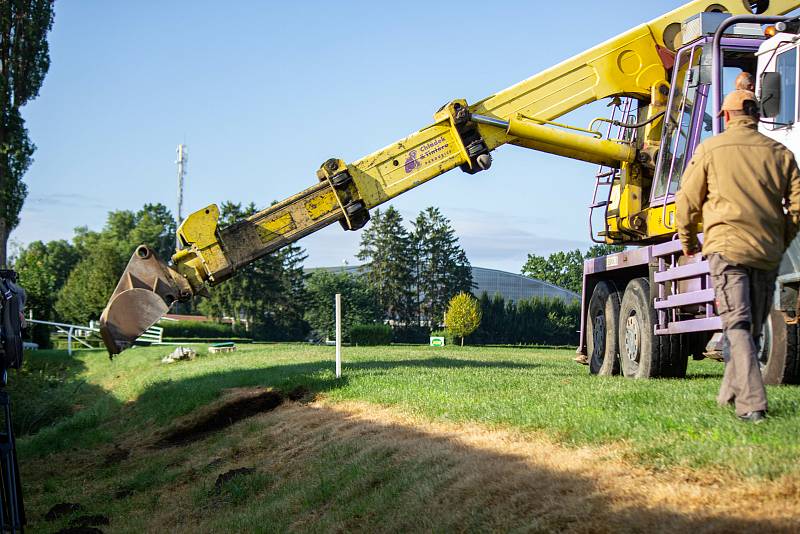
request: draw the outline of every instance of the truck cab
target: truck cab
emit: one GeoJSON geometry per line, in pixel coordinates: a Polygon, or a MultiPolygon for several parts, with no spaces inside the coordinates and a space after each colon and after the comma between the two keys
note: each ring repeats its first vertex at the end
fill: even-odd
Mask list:
{"type": "MultiPolygon", "coordinates": [[[[763,132],[792,148],[800,146],[793,126],[797,118],[797,35],[779,34],[768,39],[757,20],[730,26],[728,13],[702,13],[682,24],[681,45],[676,51],[666,106],[650,182],[645,221],[649,240],[619,253],[587,261],[584,266],[583,307],[580,351],[585,351],[593,374],[622,374],[634,378],[684,377],[689,357],[719,356],[722,345],[720,319],[716,313],[708,263],[702,256],[684,257],[675,233],[675,199],[683,173],[696,147],[704,140],[725,128],[722,120],[716,117],[722,96],[734,89],[735,80],[743,71],[760,80],[764,72],[780,72],[780,113],[762,125],[763,132]]],[[[766,325],[761,350],[762,371],[767,383],[797,383],[800,377],[796,320],[800,279],[800,241],[795,241],[784,259],[776,292],[776,305],[766,325]]],[[[611,186],[605,212],[606,228],[592,238],[603,243],[614,237],[614,222],[619,216],[618,199],[624,177],[611,186]]],[[[616,138],[647,136],[641,129],[631,132],[621,127],[616,138]]],[[[640,153],[648,151],[640,142],[640,153]]],[[[594,201],[592,209],[604,203],[594,201]]]]}

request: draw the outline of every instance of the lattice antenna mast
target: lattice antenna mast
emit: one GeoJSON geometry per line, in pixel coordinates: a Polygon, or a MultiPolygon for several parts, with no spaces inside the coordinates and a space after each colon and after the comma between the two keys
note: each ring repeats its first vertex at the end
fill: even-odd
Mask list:
{"type": "MultiPolygon", "coordinates": [[[[183,220],[182,210],[183,208],[183,194],[185,177],[187,173],[188,159],[188,150],[186,144],[178,144],[176,151],[177,157],[176,161],[177,167],[177,207],[176,220],[179,227],[183,220]]],[[[181,250],[182,246],[179,238],[177,238],[177,248],[181,250]]]]}

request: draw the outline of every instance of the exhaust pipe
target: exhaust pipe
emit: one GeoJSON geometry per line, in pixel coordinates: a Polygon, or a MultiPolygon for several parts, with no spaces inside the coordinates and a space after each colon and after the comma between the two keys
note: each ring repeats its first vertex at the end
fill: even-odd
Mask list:
{"type": "Polygon", "coordinates": [[[100,334],[111,357],[130,347],[144,332],[152,326],[167,312],[175,301],[189,299],[193,293],[187,280],[163,261],[148,246],[142,245],[136,249],[100,318],[100,334]]]}

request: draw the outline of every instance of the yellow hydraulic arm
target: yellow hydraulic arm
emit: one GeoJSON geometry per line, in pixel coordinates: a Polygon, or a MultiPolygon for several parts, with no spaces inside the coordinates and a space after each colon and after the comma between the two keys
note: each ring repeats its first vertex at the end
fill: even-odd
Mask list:
{"type": "Polygon", "coordinates": [[[665,104],[664,93],[668,91],[667,74],[683,21],[702,11],[724,11],[736,14],[759,13],[782,16],[800,5],[791,1],[695,0],[472,105],[463,100],[452,101],[434,114],[434,124],[350,164],[336,158],[327,160],[317,172],[318,184],[227,228],[218,228],[219,211],[214,204],[190,215],[177,231],[183,247],[172,257],[172,266],[168,266],[143,245],[136,250],[101,318],[101,332],[109,352],[115,354],[129,346],[141,333],[158,320],[175,300],[184,300],[232,276],[242,266],[337,221],[348,230],[360,229],[369,219],[368,210],[454,168],[473,173],[490,168],[492,150],[507,143],[616,167],[635,161],[636,147],[623,143],[598,139],[547,126],[551,121],[583,105],[609,97],[632,96],[650,104],[649,118],[653,119],[665,104]]]}

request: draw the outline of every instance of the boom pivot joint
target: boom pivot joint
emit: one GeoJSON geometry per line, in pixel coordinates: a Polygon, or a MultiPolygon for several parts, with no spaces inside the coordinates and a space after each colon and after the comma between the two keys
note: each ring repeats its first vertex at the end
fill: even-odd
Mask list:
{"type": "Polygon", "coordinates": [[[341,160],[332,158],[324,162],[316,174],[320,180],[329,184],[341,209],[343,216],[339,221],[343,229],[353,231],[363,228],[370,219],[370,214],[363,200],[358,197],[358,190],[348,166],[341,160]]]}

